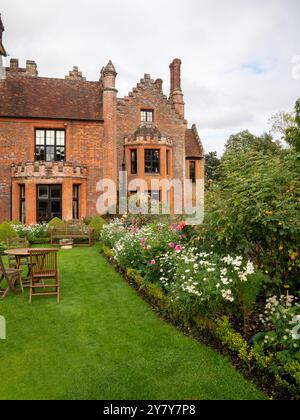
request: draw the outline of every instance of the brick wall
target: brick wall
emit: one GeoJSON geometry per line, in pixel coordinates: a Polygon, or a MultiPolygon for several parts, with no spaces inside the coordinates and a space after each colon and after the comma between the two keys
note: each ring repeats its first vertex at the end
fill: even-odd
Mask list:
{"type": "MultiPolygon", "coordinates": [[[[2,118],[0,124],[0,221],[10,219],[11,215],[11,202],[18,203],[17,197],[11,197],[12,180],[11,175],[11,167],[13,163],[17,164],[34,160],[34,144],[35,128],[60,129],[66,129],[66,160],[87,166],[86,211],[82,216],[91,216],[96,214],[96,203],[97,199],[96,184],[102,176],[103,148],[103,124],[95,122],[68,122],[57,120],[6,119],[2,118]]],[[[29,206],[31,201],[36,198],[28,195],[27,199],[29,206]]],[[[68,202],[72,202],[72,197],[65,197],[68,202]]],[[[29,186],[35,181],[26,180],[29,186]]],[[[14,195],[19,193],[14,187],[14,195]]],[[[52,182],[46,179],[45,183],[52,182]]],[[[69,194],[72,194],[70,189],[69,194]]]]}
{"type": "Polygon", "coordinates": [[[170,102],[161,90],[161,80],[156,82],[152,80],[149,75],[145,76],[133,91],[129,93],[129,96],[118,100],[117,117],[117,132],[118,154],[118,168],[121,169],[124,155],[124,138],[133,134],[141,123],[140,118],[140,113],[141,109],[154,109],[154,124],[164,136],[171,138],[173,145],[173,177],[183,180],[185,176],[185,134],[187,127],[187,123],[175,110],[170,102]]]}

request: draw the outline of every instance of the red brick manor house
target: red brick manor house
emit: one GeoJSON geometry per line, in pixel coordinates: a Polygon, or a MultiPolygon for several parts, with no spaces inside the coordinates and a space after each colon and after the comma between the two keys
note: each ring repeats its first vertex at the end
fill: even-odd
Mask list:
{"type": "MultiPolygon", "coordinates": [[[[18,219],[28,224],[49,220],[56,216],[66,220],[96,215],[96,202],[99,195],[96,190],[98,180],[109,178],[117,182],[119,171],[126,169],[129,181],[136,178],[143,179],[147,182],[154,178],[161,180],[172,179],[190,179],[194,182],[204,177],[203,149],[195,124],[189,129],[185,118],[183,96],[181,85],[181,60],[175,59],[170,66],[171,85],[169,98],[163,94],[162,79],[153,80],[147,73],[126,98],[117,98],[116,81],[117,72],[111,61],[102,70],[98,81],[87,81],[76,66],[64,79],[39,77],[36,62],[27,60],[25,68],[19,67],[18,59],[10,59],[9,67],[2,68],[0,75],[0,220],[18,219]]],[[[0,17],[0,58],[7,55],[2,40],[4,28],[0,17]]],[[[161,191],[153,191],[153,197],[161,201],[161,191]]],[[[169,200],[173,199],[171,190],[169,200]]]]}

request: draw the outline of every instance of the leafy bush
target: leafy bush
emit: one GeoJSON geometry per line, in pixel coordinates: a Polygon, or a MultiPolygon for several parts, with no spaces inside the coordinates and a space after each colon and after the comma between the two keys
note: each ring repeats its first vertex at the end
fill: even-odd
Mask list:
{"type": "Polygon", "coordinates": [[[6,244],[2,242],[0,242],[0,255],[4,254],[3,253],[6,249],[6,244]]]}
{"type": "Polygon", "coordinates": [[[13,227],[17,233],[19,237],[26,238],[27,238],[30,243],[48,243],[49,241],[49,234],[48,229],[49,229],[47,224],[38,224],[36,225],[28,225],[30,226],[22,225],[13,225],[13,227]]]}
{"type": "Polygon", "coordinates": [[[222,179],[208,192],[206,202],[205,225],[199,230],[205,244],[214,243],[220,251],[225,248],[230,252],[248,256],[264,271],[268,271],[275,285],[281,282],[285,284],[288,280],[291,286],[298,286],[295,282],[300,264],[300,253],[299,249],[300,227],[299,219],[300,197],[299,162],[292,152],[283,152],[279,155],[269,155],[249,149],[239,152],[227,151],[221,161],[221,167],[222,179]]]}
{"type": "Polygon", "coordinates": [[[161,277],[161,282],[167,291],[177,300],[181,302],[187,312],[194,316],[199,312],[202,317],[213,319],[223,314],[230,314],[240,318],[242,315],[245,323],[254,306],[257,297],[260,291],[262,280],[261,274],[255,271],[253,264],[249,261],[245,261],[241,256],[235,257],[228,256],[223,258],[213,252],[207,253],[198,253],[194,248],[188,247],[183,247],[181,251],[171,250],[160,257],[159,262],[161,277]]]}
{"type": "Polygon", "coordinates": [[[297,360],[285,360],[281,357],[278,357],[278,354],[270,352],[266,352],[261,344],[256,344],[251,348],[239,333],[235,332],[231,325],[228,318],[225,317],[216,321],[215,334],[222,344],[237,354],[240,359],[250,367],[254,366],[262,371],[266,371],[275,378],[277,385],[287,390],[293,398],[298,399],[300,398],[300,362],[297,360]]]}
{"type": "Polygon", "coordinates": [[[106,221],[100,216],[98,215],[94,217],[93,217],[89,225],[90,227],[94,229],[94,233],[93,234],[94,240],[99,241],[100,236],[101,232],[103,229],[104,225],[106,225],[106,221]]]}
{"type": "Polygon", "coordinates": [[[119,219],[115,219],[115,220],[108,224],[103,226],[103,228],[100,234],[100,241],[106,246],[110,248],[113,248],[116,243],[126,234],[126,228],[121,222],[119,219]]]}
{"type": "Polygon", "coordinates": [[[22,223],[18,220],[13,220],[9,223],[12,225],[22,225],[22,223]]]}
{"type": "Polygon", "coordinates": [[[56,227],[63,226],[64,224],[64,223],[60,218],[56,217],[54,218],[49,222],[48,226],[49,228],[54,227],[54,228],[56,227]]]}
{"type": "Polygon", "coordinates": [[[260,315],[260,319],[267,332],[258,334],[255,339],[262,345],[264,349],[271,350],[277,353],[277,358],[285,362],[289,362],[293,359],[300,361],[300,306],[297,302],[296,304],[297,298],[288,294],[280,297],[273,296],[267,299],[264,313],[260,315]]]}
{"type": "Polygon", "coordinates": [[[88,226],[89,226],[93,218],[91,217],[86,217],[84,218],[83,219],[83,223],[88,226]]]}
{"type": "Polygon", "coordinates": [[[6,243],[7,239],[16,237],[18,236],[15,230],[9,222],[4,222],[0,224],[0,242],[2,242],[6,243]]]}

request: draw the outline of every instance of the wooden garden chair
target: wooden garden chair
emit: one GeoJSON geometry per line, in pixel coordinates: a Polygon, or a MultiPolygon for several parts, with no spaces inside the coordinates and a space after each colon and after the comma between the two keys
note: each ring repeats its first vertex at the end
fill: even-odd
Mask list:
{"type": "Polygon", "coordinates": [[[17,294],[16,286],[15,288],[17,282],[19,282],[20,287],[23,293],[23,285],[21,275],[21,270],[19,269],[9,268],[5,268],[4,265],[1,255],[0,257],[0,284],[4,281],[8,282],[7,283],[7,288],[3,289],[0,288],[0,294],[2,294],[2,299],[6,297],[9,292],[12,291],[17,294]]]}
{"type": "Polygon", "coordinates": [[[57,303],[59,303],[60,295],[60,288],[59,271],[57,265],[57,249],[52,249],[30,250],[29,248],[30,262],[30,289],[29,302],[31,305],[33,296],[50,296],[54,295],[57,299],[57,303]]]}

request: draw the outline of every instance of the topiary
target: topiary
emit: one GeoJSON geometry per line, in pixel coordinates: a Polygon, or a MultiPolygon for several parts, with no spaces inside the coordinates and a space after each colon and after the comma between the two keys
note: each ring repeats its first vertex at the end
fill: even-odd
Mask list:
{"type": "Polygon", "coordinates": [[[100,216],[98,215],[94,217],[93,217],[89,225],[90,227],[94,229],[93,238],[97,241],[99,240],[100,234],[102,230],[104,225],[108,223],[100,216]]]}
{"type": "Polygon", "coordinates": [[[6,243],[7,239],[16,237],[18,236],[16,232],[9,222],[4,222],[0,224],[0,242],[2,242],[6,243]]]}
{"type": "Polygon", "coordinates": [[[84,217],[83,219],[83,223],[88,226],[89,226],[93,218],[91,217],[84,217]]]}
{"type": "Polygon", "coordinates": [[[64,223],[60,218],[56,217],[54,218],[50,221],[48,225],[49,227],[49,229],[53,227],[53,228],[56,227],[63,226],[64,224],[64,223]]]}

